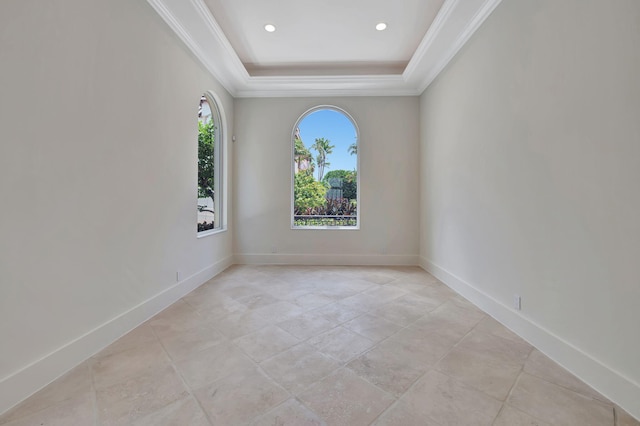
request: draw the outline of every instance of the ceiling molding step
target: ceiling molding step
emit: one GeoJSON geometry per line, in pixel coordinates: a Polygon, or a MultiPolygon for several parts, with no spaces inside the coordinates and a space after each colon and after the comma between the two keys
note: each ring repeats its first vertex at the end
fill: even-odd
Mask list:
{"type": "Polygon", "coordinates": [[[403,73],[404,77],[408,79],[416,73],[419,64],[424,61],[430,48],[441,33],[443,28],[459,0],[445,0],[442,6],[413,55],[403,73]]]}
{"type": "Polygon", "coordinates": [[[240,78],[246,81],[250,76],[248,72],[230,43],[219,25],[211,13],[210,9],[206,5],[203,0],[191,0],[192,3],[196,8],[218,42],[224,49],[234,69],[233,71],[237,72],[239,77],[240,78]]]}
{"type": "Polygon", "coordinates": [[[202,15],[195,3],[182,0],[146,0],[185,44],[188,48],[205,67],[223,86],[233,97],[243,82],[232,71],[233,58],[230,58],[223,41],[215,40],[215,30],[208,25],[206,17],[202,15]],[[225,52],[223,60],[216,60],[216,54],[221,51],[225,52]]]}
{"type": "Polygon", "coordinates": [[[446,0],[402,74],[384,75],[371,75],[251,76],[239,58],[220,26],[203,0],[146,0],[205,67],[225,88],[233,97],[285,97],[370,96],[418,96],[428,87],[496,7],[500,4],[501,0],[446,0]]]}
{"type": "Polygon", "coordinates": [[[420,73],[405,77],[414,84],[421,94],[438,76],[501,2],[503,0],[451,0],[452,7],[447,12],[446,27],[436,27],[437,32],[425,50],[420,53],[424,55],[421,59],[423,63],[420,73]],[[430,57],[429,47],[434,48],[434,54],[430,57]]]}

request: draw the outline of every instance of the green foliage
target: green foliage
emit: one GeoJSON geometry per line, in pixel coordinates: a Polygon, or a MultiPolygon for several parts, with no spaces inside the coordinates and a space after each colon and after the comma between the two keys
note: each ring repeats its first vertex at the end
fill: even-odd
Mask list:
{"type": "Polygon", "coordinates": [[[307,148],[305,146],[302,140],[300,139],[295,139],[294,144],[294,148],[295,152],[294,153],[296,158],[300,157],[302,159],[307,159],[307,160],[311,159],[311,154],[307,148]]]}
{"type": "Polygon", "coordinates": [[[302,140],[296,138],[294,141],[294,161],[297,165],[298,171],[302,170],[302,164],[305,160],[308,164],[307,170],[312,172],[315,167],[312,156],[310,152],[305,146],[302,140]]]}
{"type": "Polygon", "coordinates": [[[214,179],[215,163],[214,153],[215,141],[215,127],[213,119],[206,124],[199,121],[198,148],[198,197],[204,198],[209,197],[214,198],[214,193],[215,183],[214,179]]]}
{"type": "Polygon", "coordinates": [[[324,168],[330,164],[327,161],[327,155],[332,153],[335,146],[330,144],[330,140],[322,138],[316,138],[314,144],[310,147],[317,152],[316,160],[318,168],[318,181],[322,181],[324,173],[324,168]]]}
{"type": "Polygon", "coordinates": [[[317,208],[325,204],[326,198],[325,200],[327,188],[322,183],[315,180],[310,172],[300,172],[294,175],[294,208],[296,215],[309,209],[317,208]]]}
{"type": "Polygon", "coordinates": [[[329,186],[329,179],[338,178],[342,179],[342,197],[349,199],[357,199],[357,171],[337,170],[334,170],[327,172],[323,179],[323,183],[329,186]]]}
{"type": "Polygon", "coordinates": [[[348,151],[350,155],[356,155],[358,150],[357,143],[353,142],[348,148],[348,151]]]}

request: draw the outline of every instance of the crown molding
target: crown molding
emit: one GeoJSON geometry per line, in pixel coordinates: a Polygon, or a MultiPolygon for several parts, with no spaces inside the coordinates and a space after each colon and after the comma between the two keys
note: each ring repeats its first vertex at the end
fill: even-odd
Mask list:
{"type": "Polygon", "coordinates": [[[251,76],[240,60],[221,28],[203,0],[146,0],[205,67],[225,88],[233,97],[315,97],[338,96],[418,96],[425,90],[499,4],[502,0],[446,0],[407,66],[402,74],[392,75],[326,75],[296,76],[251,76]]]}

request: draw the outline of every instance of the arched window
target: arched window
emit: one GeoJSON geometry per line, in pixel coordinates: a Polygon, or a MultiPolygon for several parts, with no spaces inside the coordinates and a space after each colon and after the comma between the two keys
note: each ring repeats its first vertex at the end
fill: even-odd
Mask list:
{"type": "Polygon", "coordinates": [[[222,177],[221,168],[223,132],[222,121],[220,111],[214,97],[208,93],[201,95],[198,111],[198,175],[197,230],[199,235],[204,235],[203,233],[222,228],[222,177]]]}
{"type": "Polygon", "coordinates": [[[292,229],[359,229],[359,209],[358,146],[359,137],[357,125],[350,115],[339,107],[323,105],[307,110],[294,125],[292,137],[292,229]]]}

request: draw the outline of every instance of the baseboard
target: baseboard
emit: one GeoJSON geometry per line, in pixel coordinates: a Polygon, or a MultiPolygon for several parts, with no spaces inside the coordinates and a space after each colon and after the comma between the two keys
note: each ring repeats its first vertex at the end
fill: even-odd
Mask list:
{"type": "Polygon", "coordinates": [[[273,254],[236,254],[234,258],[237,264],[245,264],[254,265],[258,264],[277,265],[323,265],[378,266],[414,266],[418,264],[418,256],[414,255],[355,255],[333,254],[287,254],[275,253],[273,254]]]}
{"type": "Polygon", "coordinates": [[[488,314],[526,340],[559,364],[633,416],[640,419],[640,385],[622,375],[543,327],[493,298],[470,283],[423,257],[419,257],[419,265],[455,291],[463,296],[488,314]]]}
{"type": "Polygon", "coordinates": [[[230,256],[194,274],[81,336],[0,381],[0,414],[5,412],[98,352],[119,338],[175,302],[233,264],[233,257],[230,256]]]}

